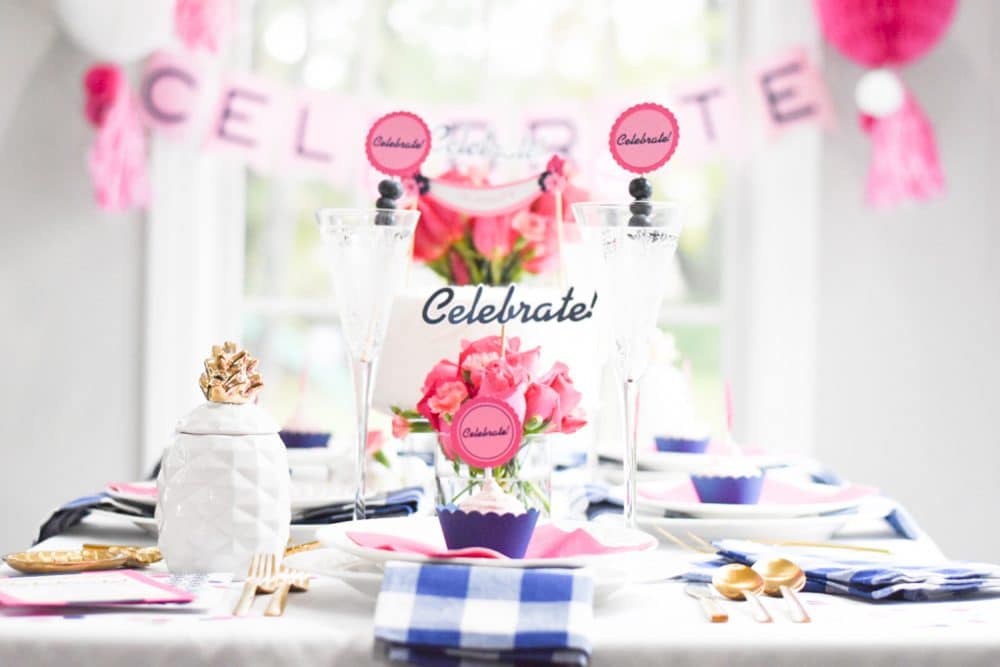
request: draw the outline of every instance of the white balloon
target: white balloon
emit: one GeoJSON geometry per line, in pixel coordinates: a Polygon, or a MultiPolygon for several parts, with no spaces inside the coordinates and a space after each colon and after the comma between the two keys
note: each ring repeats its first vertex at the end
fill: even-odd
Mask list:
{"type": "Polygon", "coordinates": [[[879,118],[891,115],[900,109],[904,100],[904,88],[897,74],[886,67],[869,71],[863,75],[856,86],[855,95],[855,100],[858,107],[862,112],[879,118]]]}
{"type": "Polygon", "coordinates": [[[173,15],[175,0],[56,0],[54,7],[64,30],[77,45],[98,59],[124,64],[143,58],[169,42],[173,34],[174,26],[173,15]]]}

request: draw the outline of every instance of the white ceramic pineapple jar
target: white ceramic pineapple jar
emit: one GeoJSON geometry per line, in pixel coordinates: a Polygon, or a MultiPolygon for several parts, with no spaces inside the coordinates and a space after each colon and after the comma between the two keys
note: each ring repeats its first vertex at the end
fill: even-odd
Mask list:
{"type": "Polygon", "coordinates": [[[255,360],[233,343],[213,347],[213,356],[206,361],[200,385],[208,401],[180,420],[173,441],[164,454],[158,481],[158,544],[169,571],[181,573],[232,572],[239,577],[245,575],[254,553],[282,554],[288,540],[290,519],[289,474],[286,450],[278,435],[279,425],[251,401],[262,385],[255,360]]]}

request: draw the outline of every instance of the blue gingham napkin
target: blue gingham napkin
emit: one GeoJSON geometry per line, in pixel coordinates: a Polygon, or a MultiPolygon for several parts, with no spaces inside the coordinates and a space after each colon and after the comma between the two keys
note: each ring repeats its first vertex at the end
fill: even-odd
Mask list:
{"type": "Polygon", "coordinates": [[[691,581],[711,582],[712,573],[720,566],[733,561],[749,565],[763,558],[783,557],[793,561],[807,573],[806,591],[845,595],[870,600],[890,599],[912,601],[934,600],[970,593],[1000,593],[1000,566],[982,563],[951,561],[930,564],[893,559],[891,555],[867,555],[860,551],[844,551],[842,556],[833,550],[804,547],[773,547],[743,540],[720,540],[712,544],[718,549],[717,558],[696,563],[682,578],[691,581]]]}
{"type": "Polygon", "coordinates": [[[390,562],[386,567],[375,611],[376,650],[384,653],[391,661],[436,666],[490,663],[588,665],[592,619],[593,582],[589,574],[581,570],[559,569],[524,569],[457,565],[390,562]]]}
{"type": "MultiPolygon", "coordinates": [[[[95,508],[116,513],[124,516],[153,517],[154,513],[152,506],[112,498],[105,492],[74,499],[58,508],[40,527],[36,543],[62,533],[77,525],[95,508]]],[[[409,487],[373,496],[366,501],[366,518],[405,516],[416,512],[424,492],[423,487],[409,487]]],[[[292,525],[324,525],[353,520],[354,502],[350,500],[311,508],[294,513],[292,519],[292,525]]]]}

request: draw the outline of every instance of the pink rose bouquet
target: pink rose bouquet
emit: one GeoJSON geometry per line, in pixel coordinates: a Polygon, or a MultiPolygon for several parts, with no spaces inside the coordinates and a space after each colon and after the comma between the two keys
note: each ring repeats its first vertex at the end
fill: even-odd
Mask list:
{"type": "MultiPolygon", "coordinates": [[[[433,191],[422,193],[418,181],[412,181],[409,190],[417,195],[410,200],[421,213],[414,236],[414,259],[424,263],[452,285],[480,284],[491,285],[505,285],[519,281],[525,273],[540,274],[553,269],[558,263],[558,232],[555,219],[556,197],[561,197],[563,222],[574,223],[570,204],[589,198],[585,191],[571,185],[564,174],[572,169],[561,158],[553,157],[541,180],[543,188],[539,195],[523,209],[499,216],[470,216],[450,208],[433,196],[433,191]]],[[[461,185],[488,186],[486,175],[478,172],[463,172],[453,169],[437,177],[438,181],[461,185]]]]}
{"type": "MultiPolygon", "coordinates": [[[[400,438],[411,432],[436,432],[442,452],[458,468],[461,464],[450,444],[449,428],[452,420],[464,403],[478,397],[489,397],[506,403],[518,417],[523,425],[522,448],[530,442],[530,437],[547,433],[573,433],[587,424],[581,405],[582,394],[575,388],[566,364],[557,363],[545,373],[538,373],[540,348],[522,350],[520,338],[510,337],[504,347],[499,336],[490,336],[474,341],[463,341],[457,361],[442,359],[428,373],[421,388],[421,398],[414,410],[405,410],[394,407],[393,434],[400,438]]],[[[503,485],[505,480],[517,478],[519,462],[516,458],[492,471],[494,478],[503,485]]],[[[521,494],[538,493],[528,482],[517,482],[522,486],[514,489],[521,494]]],[[[470,467],[469,475],[474,478],[484,474],[483,470],[470,467]]]]}

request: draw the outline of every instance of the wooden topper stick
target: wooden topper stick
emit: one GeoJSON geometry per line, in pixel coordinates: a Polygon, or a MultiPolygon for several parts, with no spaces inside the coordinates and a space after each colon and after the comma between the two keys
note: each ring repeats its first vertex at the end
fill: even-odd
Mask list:
{"type": "Polygon", "coordinates": [[[566,288],[565,265],[563,234],[563,198],[562,187],[554,191],[555,199],[555,220],[557,235],[557,244],[558,260],[557,273],[560,290],[565,292],[566,288]]]}
{"type": "Polygon", "coordinates": [[[500,338],[500,356],[502,360],[505,357],[506,347],[506,325],[502,323],[501,327],[500,338]]]}

